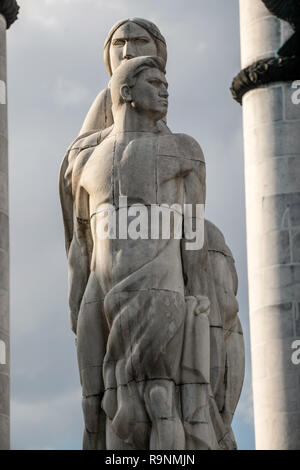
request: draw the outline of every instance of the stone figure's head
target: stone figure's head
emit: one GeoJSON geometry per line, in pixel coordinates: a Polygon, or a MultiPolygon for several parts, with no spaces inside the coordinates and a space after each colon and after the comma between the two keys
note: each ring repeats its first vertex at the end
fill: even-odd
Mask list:
{"type": "Polygon", "coordinates": [[[155,121],[162,119],[167,114],[168,104],[168,86],[165,75],[165,64],[164,60],[156,56],[142,56],[124,62],[117,68],[112,77],[110,82],[110,86],[114,115],[119,108],[125,105],[129,106],[142,116],[145,114],[155,121]]]}
{"type": "Polygon", "coordinates": [[[106,39],[104,47],[104,62],[110,76],[111,76],[119,65],[124,61],[141,56],[156,56],[161,57],[165,64],[167,60],[167,52],[166,41],[155,24],[147,20],[138,18],[130,18],[119,21],[115,24],[110,31],[106,39]]]}

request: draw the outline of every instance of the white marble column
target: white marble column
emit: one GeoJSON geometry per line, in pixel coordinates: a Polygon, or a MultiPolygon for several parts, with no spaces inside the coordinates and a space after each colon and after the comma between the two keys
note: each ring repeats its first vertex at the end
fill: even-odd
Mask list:
{"type": "Polygon", "coordinates": [[[9,415],[10,411],[9,372],[9,232],[8,205],[8,146],[7,123],[7,104],[6,81],[6,20],[2,14],[0,14],[0,450],[8,449],[10,445],[9,415]]]}
{"type": "MultiPolygon", "coordinates": [[[[292,94],[295,90],[291,83],[274,83],[247,92],[243,98],[247,233],[251,342],[256,445],[257,449],[300,449],[300,365],[292,362],[293,342],[300,339],[300,105],[292,104],[292,94]]],[[[247,66],[262,58],[276,57],[276,51],[292,33],[290,26],[272,15],[260,0],[240,0],[241,38],[242,68],[247,66]]]]}

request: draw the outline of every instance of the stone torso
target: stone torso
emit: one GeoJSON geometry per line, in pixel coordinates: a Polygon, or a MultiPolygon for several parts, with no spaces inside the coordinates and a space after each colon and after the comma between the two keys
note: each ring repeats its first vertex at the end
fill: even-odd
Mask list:
{"type": "Polygon", "coordinates": [[[157,136],[149,133],[121,133],[123,134],[111,135],[95,149],[91,157],[87,163],[82,174],[81,181],[81,185],[89,195],[90,207],[90,216],[94,215],[102,204],[109,203],[118,208],[119,196],[127,196],[129,204],[139,203],[144,204],[156,203],[155,188],[155,176],[157,136]]]}
{"type": "MultiPolygon", "coordinates": [[[[193,157],[193,148],[183,150],[179,147],[183,137],[171,135],[161,136],[147,132],[132,133],[110,134],[101,144],[97,146],[88,160],[84,163],[84,151],[76,166],[81,169],[81,176],[76,191],[77,215],[90,221],[94,245],[91,269],[96,272],[105,292],[126,277],[152,261],[163,253],[174,258],[172,266],[167,260],[164,266],[161,262],[159,269],[164,278],[166,283],[165,287],[182,284],[182,271],[180,255],[180,240],[169,239],[165,240],[161,239],[155,240],[151,239],[150,219],[147,239],[133,240],[129,238],[120,240],[118,230],[119,198],[126,195],[128,208],[134,204],[141,204],[149,209],[152,204],[169,204],[179,204],[182,208],[184,201],[184,181],[188,174],[201,173],[201,162],[193,157]],[[116,209],[117,227],[116,237],[105,239],[99,238],[99,224],[104,213],[105,204],[110,204],[116,209]],[[173,272],[172,276],[169,271],[173,272]]],[[[160,278],[153,267],[152,274],[152,280],[147,281],[149,286],[160,278]]],[[[133,220],[134,216],[126,215],[127,225],[133,220]]]]}
{"type": "Polygon", "coordinates": [[[89,206],[90,218],[94,215],[102,204],[108,203],[118,207],[119,197],[125,195],[128,199],[128,204],[165,204],[183,203],[183,179],[192,168],[189,161],[183,153],[179,155],[180,151],[174,136],[159,136],[151,133],[142,132],[132,133],[112,134],[97,146],[85,166],[80,181],[80,186],[89,194],[89,206]]]}

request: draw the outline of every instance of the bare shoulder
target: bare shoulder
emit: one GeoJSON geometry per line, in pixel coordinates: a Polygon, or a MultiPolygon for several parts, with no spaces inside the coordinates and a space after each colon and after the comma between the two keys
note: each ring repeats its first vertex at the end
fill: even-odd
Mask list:
{"type": "Polygon", "coordinates": [[[94,147],[100,143],[102,131],[93,131],[89,132],[79,135],[71,145],[70,144],[69,150],[71,151],[75,150],[80,151],[87,148],[94,147]]]}
{"type": "Polygon", "coordinates": [[[67,181],[67,186],[70,186],[71,182],[74,165],[81,151],[89,148],[93,149],[101,137],[101,132],[100,131],[90,133],[92,132],[85,133],[76,138],[68,148],[66,152],[61,165],[60,174],[60,181],[65,181],[63,187],[67,181]]]}
{"type": "Polygon", "coordinates": [[[204,155],[202,150],[198,142],[192,137],[186,134],[168,134],[160,137],[159,150],[159,154],[163,155],[184,156],[189,159],[201,161],[201,162],[205,163],[204,155]]]}
{"type": "Polygon", "coordinates": [[[67,152],[64,160],[68,160],[68,166],[75,167],[73,166],[79,167],[86,162],[87,158],[92,154],[94,150],[109,134],[111,132],[112,126],[111,127],[101,131],[96,131],[90,132],[83,134],[76,139],[70,146],[67,152]]]}
{"type": "Polygon", "coordinates": [[[190,136],[182,133],[183,134],[174,134],[174,135],[180,146],[180,147],[185,149],[184,154],[191,157],[191,158],[205,162],[205,160],[203,152],[201,147],[197,141],[197,140],[190,136]]]}

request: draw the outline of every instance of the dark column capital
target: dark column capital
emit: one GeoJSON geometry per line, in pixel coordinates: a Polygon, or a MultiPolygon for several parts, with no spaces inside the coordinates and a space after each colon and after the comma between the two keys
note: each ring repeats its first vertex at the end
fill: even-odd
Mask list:
{"type": "Polygon", "coordinates": [[[20,8],[16,0],[0,0],[0,14],[1,14],[5,17],[7,25],[7,29],[16,21],[18,14],[19,8],[20,8]]]}
{"type": "Polygon", "coordinates": [[[299,79],[300,73],[300,0],[262,0],[267,9],[276,17],[289,23],[295,32],[280,48],[277,52],[276,57],[271,57],[260,60],[243,69],[234,79],[232,83],[231,90],[234,99],[242,105],[242,99],[245,93],[260,86],[283,81],[285,82],[299,79]]]}
{"type": "Polygon", "coordinates": [[[285,82],[297,80],[300,76],[300,57],[294,56],[290,57],[283,57],[264,59],[258,61],[243,69],[234,79],[231,86],[231,91],[234,99],[241,104],[243,96],[249,91],[257,88],[263,85],[266,85],[277,82],[285,82]]]}

